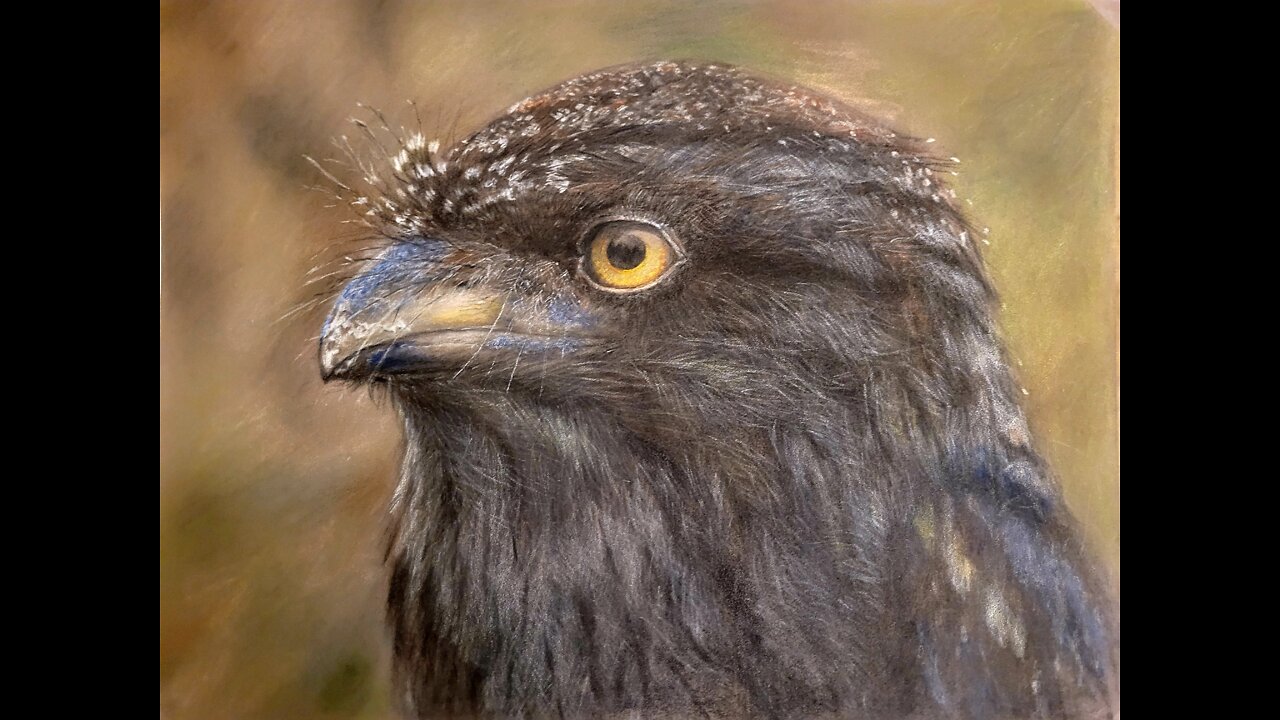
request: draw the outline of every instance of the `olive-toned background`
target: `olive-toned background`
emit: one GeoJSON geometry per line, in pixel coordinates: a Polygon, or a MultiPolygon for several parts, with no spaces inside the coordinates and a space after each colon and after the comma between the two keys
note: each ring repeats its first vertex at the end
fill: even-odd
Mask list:
{"type": "Polygon", "coordinates": [[[416,122],[403,101],[415,99],[425,128],[464,133],[529,93],[586,70],[640,58],[699,58],[736,63],[821,88],[890,118],[903,131],[937,139],[938,154],[962,160],[955,185],[979,226],[990,227],[985,255],[1003,297],[1002,320],[1040,445],[1061,477],[1068,499],[1119,589],[1119,31],[1085,2],[883,1],[838,4],[701,2],[527,3],[281,1],[160,3],[161,344],[160,351],[160,703],[165,718],[377,718],[389,713],[388,649],[381,622],[383,510],[392,487],[399,432],[391,411],[364,393],[320,385],[313,345],[324,307],[288,314],[310,297],[303,285],[316,253],[332,243],[360,239],[346,212],[307,187],[320,181],[302,155],[327,156],[360,101],[383,108],[396,122],[416,122]]]}

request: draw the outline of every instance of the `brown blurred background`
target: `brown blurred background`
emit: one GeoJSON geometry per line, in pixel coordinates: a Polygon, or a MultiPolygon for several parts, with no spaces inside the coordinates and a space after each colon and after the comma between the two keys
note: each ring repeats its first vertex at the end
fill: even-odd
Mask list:
{"type": "Polygon", "coordinates": [[[938,153],[963,160],[955,185],[979,227],[991,228],[985,253],[1004,303],[1001,317],[1041,447],[1060,475],[1068,500],[1119,588],[1119,30],[1084,1],[882,1],[835,4],[784,2],[456,3],[282,0],[270,2],[161,2],[160,159],[162,222],[160,464],[160,697],[162,718],[379,718],[389,713],[387,647],[382,620],[382,515],[392,487],[399,431],[391,411],[363,394],[319,383],[314,339],[326,308],[287,315],[310,297],[303,284],[317,252],[336,240],[356,240],[347,212],[308,187],[320,181],[302,155],[326,156],[360,101],[383,108],[395,122],[415,122],[404,101],[415,99],[427,130],[466,132],[531,92],[586,70],[641,58],[699,58],[736,63],[831,91],[889,118],[903,131],[937,139],[938,153]]]}

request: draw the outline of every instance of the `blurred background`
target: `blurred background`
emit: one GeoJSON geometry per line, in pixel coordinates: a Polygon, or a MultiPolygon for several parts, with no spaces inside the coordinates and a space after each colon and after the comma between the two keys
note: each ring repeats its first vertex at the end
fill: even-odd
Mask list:
{"type": "Polygon", "coordinates": [[[384,509],[392,489],[400,433],[391,410],[362,393],[319,382],[314,341],[326,307],[289,314],[312,296],[304,283],[317,253],[336,241],[357,241],[348,212],[307,187],[321,183],[302,155],[334,156],[330,138],[353,131],[347,121],[360,101],[384,109],[394,123],[416,123],[404,101],[414,99],[428,133],[463,135],[521,98],[582,71],[636,59],[695,58],[735,63],[822,89],[890,119],[901,131],[937,139],[938,154],[962,159],[955,185],[977,225],[991,229],[983,249],[1003,301],[1001,317],[1040,446],[1060,475],[1067,497],[1119,593],[1119,2],[1099,10],[1081,0],[794,2],[435,3],[388,0],[276,0],[267,3],[162,1],[160,11],[161,340],[160,345],[160,701],[164,718],[380,718],[389,714],[388,645],[382,627],[384,509]]]}

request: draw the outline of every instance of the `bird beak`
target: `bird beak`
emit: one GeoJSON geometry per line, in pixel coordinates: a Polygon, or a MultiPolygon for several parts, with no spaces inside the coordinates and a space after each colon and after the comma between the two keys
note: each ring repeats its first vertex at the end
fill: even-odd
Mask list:
{"type": "Polygon", "coordinates": [[[319,350],[322,379],[356,380],[463,366],[482,352],[509,352],[515,349],[568,349],[579,343],[588,324],[577,304],[513,294],[495,285],[508,285],[499,281],[470,281],[444,263],[442,250],[420,243],[393,246],[377,258],[343,289],[322,331],[319,350]]]}
{"type": "Polygon", "coordinates": [[[494,326],[500,315],[503,303],[499,294],[475,289],[458,289],[443,292],[427,289],[404,303],[394,303],[394,307],[362,311],[347,305],[337,306],[320,344],[322,377],[326,380],[338,378],[356,379],[366,374],[391,373],[409,369],[433,358],[426,356],[427,344],[438,361],[475,347],[480,336],[494,326]]]}

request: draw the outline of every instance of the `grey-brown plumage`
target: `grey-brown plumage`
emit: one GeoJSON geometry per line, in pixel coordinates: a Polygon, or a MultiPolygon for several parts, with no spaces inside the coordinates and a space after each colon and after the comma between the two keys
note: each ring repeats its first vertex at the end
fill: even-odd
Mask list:
{"type": "Polygon", "coordinates": [[[1075,717],[1106,712],[1112,652],[1100,596],[1055,485],[1033,448],[990,313],[992,296],[966,222],[921,146],[814,92],[760,80],[725,65],[652,63],[587,74],[518,104],[488,126],[445,152],[414,135],[353,200],[391,242],[343,291],[324,330],[320,357],[326,376],[382,384],[405,421],[406,451],[392,510],[390,613],[397,679],[408,711],[419,716],[595,717],[632,711],[648,717],[1075,717]]]}

